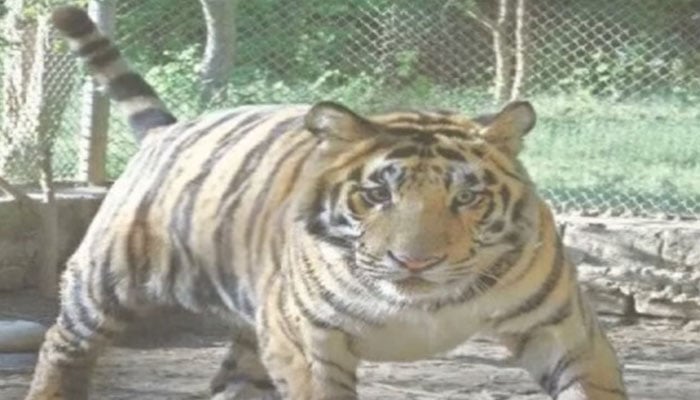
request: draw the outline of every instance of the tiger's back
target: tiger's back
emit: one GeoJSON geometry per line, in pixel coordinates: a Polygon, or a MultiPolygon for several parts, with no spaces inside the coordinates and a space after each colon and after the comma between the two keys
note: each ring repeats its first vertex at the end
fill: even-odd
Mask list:
{"type": "Polygon", "coordinates": [[[466,118],[458,113],[424,110],[363,116],[330,101],[309,106],[252,106],[214,113],[179,124],[142,77],[129,69],[111,43],[99,33],[82,10],[70,7],[56,10],[53,20],[126,114],[142,146],[112,189],[63,275],[61,313],[43,345],[28,400],[87,399],[87,382],[101,349],[153,306],[178,304],[194,311],[210,311],[229,317],[233,323],[231,348],[211,384],[215,399],[271,398],[327,400],[357,398],[357,366],[361,360],[414,360],[453,348],[477,331],[492,336],[510,349],[516,362],[528,370],[548,394],[557,399],[626,399],[620,369],[611,347],[577,285],[575,269],[567,259],[549,208],[540,198],[518,158],[524,137],[536,124],[532,105],[516,101],[489,117],[466,118]]]}
{"type": "Polygon", "coordinates": [[[147,287],[148,291],[135,292],[125,297],[134,299],[135,306],[144,298],[156,298],[166,303],[182,305],[194,311],[203,311],[209,308],[246,309],[246,317],[252,317],[255,296],[254,287],[264,265],[261,255],[269,251],[268,237],[275,222],[263,222],[280,212],[297,182],[302,163],[314,146],[314,137],[301,129],[308,106],[250,106],[210,114],[194,120],[173,125],[151,133],[112,188],[83,242],[71,261],[75,263],[101,248],[106,257],[118,255],[111,265],[113,275],[132,274],[135,264],[142,272],[138,288],[147,287]],[[206,294],[207,299],[196,297],[206,294]]]}

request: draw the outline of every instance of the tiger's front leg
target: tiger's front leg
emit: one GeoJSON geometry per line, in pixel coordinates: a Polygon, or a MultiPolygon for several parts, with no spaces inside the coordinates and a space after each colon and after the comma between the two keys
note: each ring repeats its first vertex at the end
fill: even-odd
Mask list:
{"type": "Polygon", "coordinates": [[[600,327],[595,315],[581,293],[575,290],[569,302],[548,320],[520,335],[511,335],[504,337],[504,342],[511,350],[514,360],[534,377],[540,385],[555,400],[622,400],[627,399],[620,366],[611,345],[600,327]]]}
{"type": "Polygon", "coordinates": [[[328,327],[316,321],[311,321],[302,313],[297,313],[286,306],[290,303],[279,298],[285,294],[276,289],[259,309],[259,336],[262,360],[282,397],[288,400],[356,400],[356,372],[359,362],[358,358],[350,352],[348,337],[344,332],[328,327]]]}
{"type": "Polygon", "coordinates": [[[265,368],[260,360],[257,337],[253,327],[242,324],[235,329],[229,349],[217,373],[211,382],[212,400],[281,400],[265,368]]]}

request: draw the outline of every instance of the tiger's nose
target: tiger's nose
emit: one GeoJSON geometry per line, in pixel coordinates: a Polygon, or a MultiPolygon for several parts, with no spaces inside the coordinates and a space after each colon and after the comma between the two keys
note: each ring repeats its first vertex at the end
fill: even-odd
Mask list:
{"type": "Polygon", "coordinates": [[[438,264],[446,258],[446,256],[415,256],[398,253],[398,254],[391,251],[386,252],[390,258],[404,268],[412,272],[417,272],[425,270],[438,264]]]}

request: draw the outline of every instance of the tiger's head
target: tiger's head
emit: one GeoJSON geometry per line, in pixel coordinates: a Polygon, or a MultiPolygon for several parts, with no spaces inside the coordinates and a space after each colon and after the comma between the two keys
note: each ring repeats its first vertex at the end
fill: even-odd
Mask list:
{"type": "Polygon", "coordinates": [[[344,252],[354,274],[384,289],[405,294],[430,292],[469,282],[493,283],[498,277],[494,267],[505,255],[522,245],[532,225],[533,189],[528,177],[517,158],[524,136],[535,125],[536,115],[528,102],[513,102],[496,114],[472,119],[456,114],[444,112],[414,112],[385,114],[365,118],[338,104],[324,102],[316,105],[306,114],[305,127],[319,139],[318,150],[308,166],[313,182],[306,195],[301,218],[307,231],[325,243],[344,252]]]}

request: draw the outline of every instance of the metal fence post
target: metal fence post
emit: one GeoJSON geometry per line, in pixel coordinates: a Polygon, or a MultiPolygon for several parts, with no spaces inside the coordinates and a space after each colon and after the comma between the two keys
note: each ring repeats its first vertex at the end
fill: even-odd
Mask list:
{"type": "MultiPolygon", "coordinates": [[[[82,107],[80,127],[80,140],[79,147],[80,151],[78,180],[93,185],[104,185],[107,179],[106,174],[106,158],[110,110],[109,99],[103,94],[98,91],[93,80],[89,79],[84,85],[82,91],[82,107]]],[[[115,24],[116,0],[90,0],[87,10],[100,30],[110,36],[113,35],[115,24]]]]}

